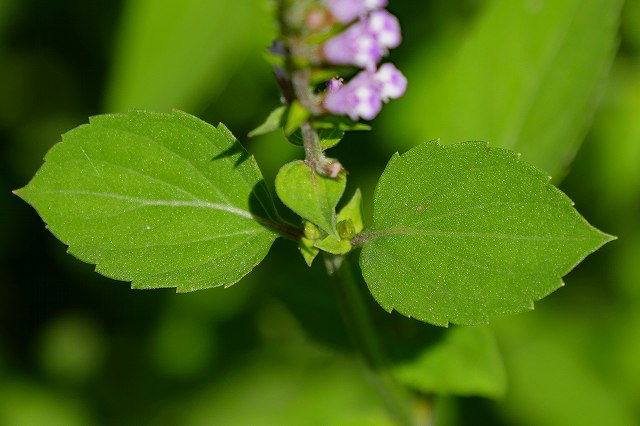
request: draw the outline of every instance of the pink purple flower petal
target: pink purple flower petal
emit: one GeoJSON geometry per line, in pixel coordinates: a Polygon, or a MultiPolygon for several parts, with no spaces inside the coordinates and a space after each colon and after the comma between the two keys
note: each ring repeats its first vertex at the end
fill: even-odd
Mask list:
{"type": "Polygon", "coordinates": [[[348,28],[342,33],[326,41],[323,47],[323,51],[326,58],[330,63],[340,65],[355,65],[362,68],[373,69],[382,57],[383,52],[380,48],[374,34],[369,31],[366,21],[358,21],[348,28]]]}
{"type": "Polygon", "coordinates": [[[327,40],[323,47],[323,53],[328,62],[337,65],[353,65],[373,71],[381,58],[387,54],[389,49],[397,47],[401,41],[401,36],[399,23],[396,17],[385,10],[376,10],[354,23],[343,32],[327,40]]]}
{"type": "Polygon", "coordinates": [[[387,4],[387,0],[325,0],[325,3],[334,17],[339,21],[343,23],[347,23],[352,21],[359,17],[364,15],[368,12],[376,9],[385,7],[387,4]]]}
{"type": "Polygon", "coordinates": [[[340,115],[346,115],[355,120],[362,118],[368,120],[375,118],[382,108],[382,103],[402,96],[406,90],[407,80],[393,64],[385,64],[376,72],[366,70],[361,72],[345,85],[334,90],[328,90],[323,105],[328,112],[340,115]]]}
{"type": "Polygon", "coordinates": [[[371,13],[368,18],[367,21],[369,31],[376,39],[380,48],[391,49],[399,46],[401,39],[400,25],[397,18],[386,10],[376,10],[371,13]]]}
{"type": "Polygon", "coordinates": [[[392,63],[384,63],[378,70],[373,77],[378,83],[379,94],[382,100],[386,102],[390,99],[396,99],[404,95],[407,85],[407,79],[392,63]]]}

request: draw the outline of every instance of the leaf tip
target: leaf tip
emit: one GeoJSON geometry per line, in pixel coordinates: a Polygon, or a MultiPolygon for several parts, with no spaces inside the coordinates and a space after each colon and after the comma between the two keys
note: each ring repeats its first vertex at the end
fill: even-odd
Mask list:
{"type": "Polygon", "coordinates": [[[26,187],[22,187],[22,188],[12,190],[11,192],[15,195],[24,200],[24,193],[26,189],[26,187]]]}

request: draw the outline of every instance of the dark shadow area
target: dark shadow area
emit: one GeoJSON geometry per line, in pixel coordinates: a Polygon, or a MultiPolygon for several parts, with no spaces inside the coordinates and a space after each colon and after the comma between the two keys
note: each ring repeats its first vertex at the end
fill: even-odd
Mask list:
{"type": "Polygon", "coordinates": [[[231,146],[214,157],[211,161],[214,161],[230,157],[234,157],[237,156],[234,163],[234,168],[236,168],[251,156],[246,149],[242,146],[237,139],[231,146]]]}

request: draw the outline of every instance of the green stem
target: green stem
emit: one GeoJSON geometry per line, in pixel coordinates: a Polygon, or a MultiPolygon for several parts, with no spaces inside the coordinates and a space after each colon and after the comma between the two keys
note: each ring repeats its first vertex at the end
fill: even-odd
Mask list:
{"type": "Polygon", "coordinates": [[[320,145],[319,139],[317,134],[309,122],[306,122],[300,126],[303,138],[303,142],[305,151],[305,159],[312,168],[318,171],[319,167],[323,165],[326,159],[320,145]]]}
{"type": "Polygon", "coordinates": [[[415,425],[412,409],[414,400],[410,392],[397,382],[390,371],[390,364],[374,329],[362,292],[355,279],[347,257],[325,254],[325,264],[327,271],[333,282],[338,298],[341,311],[348,330],[371,372],[373,381],[390,415],[401,425],[415,425]]]}

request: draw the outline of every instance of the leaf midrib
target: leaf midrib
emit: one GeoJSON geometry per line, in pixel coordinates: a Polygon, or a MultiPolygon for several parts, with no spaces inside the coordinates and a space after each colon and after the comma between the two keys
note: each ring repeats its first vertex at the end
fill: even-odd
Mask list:
{"type": "Polygon", "coordinates": [[[205,208],[227,212],[248,219],[256,221],[266,221],[266,219],[256,216],[247,211],[231,205],[209,202],[204,200],[198,199],[191,201],[152,199],[137,197],[121,194],[92,191],[78,190],[68,190],[63,189],[59,190],[45,190],[35,191],[44,194],[56,194],[83,195],[107,198],[116,199],[138,204],[142,206],[181,207],[205,208]]]}
{"type": "Polygon", "coordinates": [[[463,238],[492,238],[506,240],[510,239],[515,240],[542,241],[583,241],[590,240],[593,238],[585,237],[551,236],[521,235],[515,234],[484,233],[478,232],[453,232],[433,231],[404,227],[397,227],[365,232],[363,232],[365,241],[369,241],[381,238],[393,236],[420,235],[438,237],[463,238]]]}

